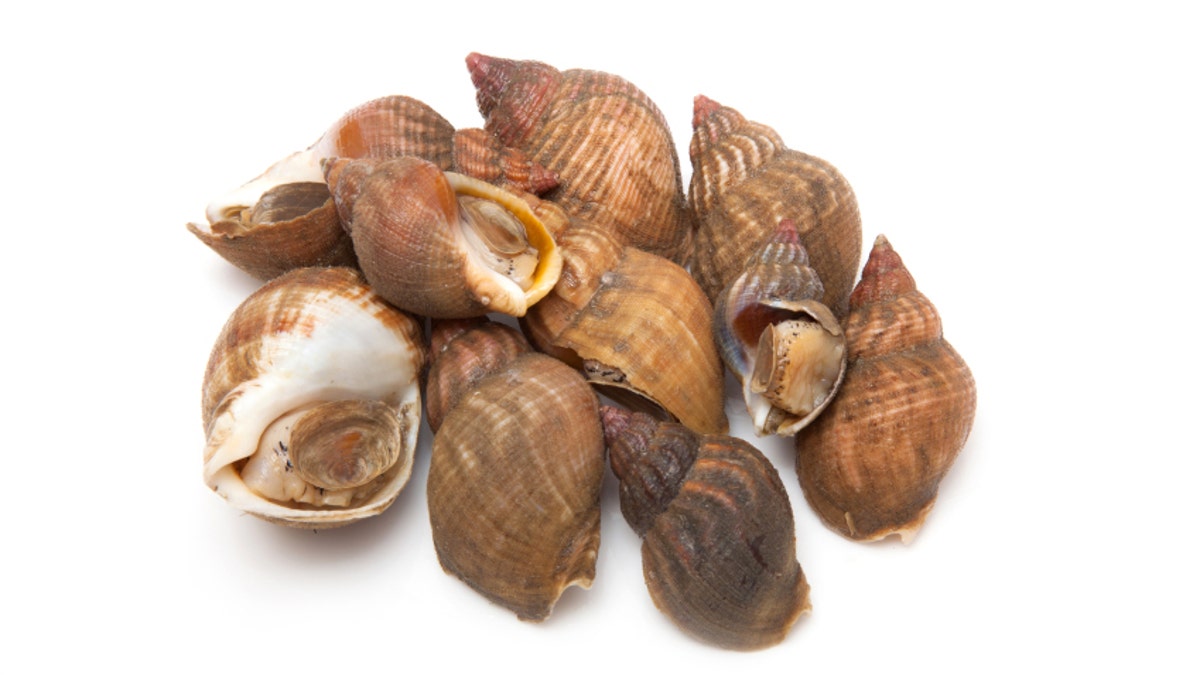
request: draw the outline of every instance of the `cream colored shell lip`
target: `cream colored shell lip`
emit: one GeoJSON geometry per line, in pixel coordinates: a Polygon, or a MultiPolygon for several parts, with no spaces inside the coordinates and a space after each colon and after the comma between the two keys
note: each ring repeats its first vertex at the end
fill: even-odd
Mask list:
{"type": "Polygon", "coordinates": [[[273,188],[284,184],[309,182],[324,183],[325,179],[320,162],[321,156],[313,148],[296,152],[275,163],[259,176],[215,199],[207,205],[205,214],[208,222],[194,223],[195,227],[207,234],[212,234],[212,225],[226,219],[236,216],[239,212],[254,206],[266,192],[273,188]]]}
{"type": "Polygon", "coordinates": [[[443,172],[455,194],[477,197],[498,203],[518,218],[525,227],[525,232],[531,246],[538,251],[538,262],[532,276],[533,284],[526,290],[509,278],[488,268],[481,258],[475,246],[469,244],[461,228],[454,229],[456,239],[463,250],[467,251],[471,263],[467,268],[467,285],[472,289],[482,305],[490,310],[516,317],[524,316],[528,309],[544,297],[553,289],[561,274],[563,261],[553,237],[525,200],[510,192],[480,180],[454,172],[443,172]]]}
{"type": "Polygon", "coordinates": [[[237,509],[273,522],[292,526],[321,528],[346,524],[379,513],[392,503],[410,477],[420,421],[421,403],[418,377],[426,355],[416,322],[375,297],[352,270],[309,268],[291,272],[259,290],[237,309],[217,342],[209,366],[204,390],[217,392],[206,430],[203,472],[204,483],[237,509]],[[401,455],[378,490],[348,507],[311,506],[266,498],[253,491],[238,472],[244,460],[258,452],[264,433],[278,418],[315,403],[352,399],[381,401],[392,407],[400,418],[403,439],[401,455]],[[360,280],[348,288],[297,291],[288,284],[301,273],[325,279],[336,277],[360,280]],[[279,312],[283,320],[256,320],[248,316],[263,309],[279,312]],[[264,327],[263,334],[227,339],[250,327],[264,327]],[[296,307],[270,307],[273,302],[282,303],[299,301],[296,307]],[[248,364],[239,363],[246,356],[253,360],[248,364]],[[243,350],[246,341],[258,342],[243,350]]]}

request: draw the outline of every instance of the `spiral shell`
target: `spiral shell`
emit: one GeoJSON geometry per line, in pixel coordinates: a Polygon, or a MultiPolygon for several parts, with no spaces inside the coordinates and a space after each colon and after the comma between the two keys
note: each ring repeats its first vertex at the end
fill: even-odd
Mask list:
{"type": "Polygon", "coordinates": [[[495,603],[515,612],[522,620],[541,621],[547,617],[563,591],[572,584],[588,588],[594,578],[599,539],[600,492],[605,471],[604,445],[596,395],[576,371],[548,356],[532,352],[514,329],[494,323],[468,328],[435,322],[435,340],[440,346],[431,365],[429,397],[445,410],[434,437],[427,491],[434,545],[443,568],[495,603]],[[438,332],[449,329],[454,334],[438,336],[438,332]]]}
{"type": "Polygon", "coordinates": [[[564,266],[558,285],[544,300],[535,306],[521,324],[537,348],[583,370],[586,377],[607,395],[628,405],[661,411],[697,431],[723,433],[729,429],[724,409],[724,369],[712,337],[712,308],[691,276],[681,267],[656,255],[622,244],[605,231],[589,223],[574,221],[560,239],[564,266]]]}
{"type": "Polygon", "coordinates": [[[825,291],[814,270],[808,264],[808,257],[792,221],[784,219],[777,230],[747,262],[747,268],[718,297],[714,310],[714,336],[724,362],[742,384],[743,396],[757,435],[792,435],[818,415],[829,404],[838,389],[846,368],[845,341],[841,328],[831,311],[818,301],[825,291]]]}
{"type": "Polygon", "coordinates": [[[840,391],[824,414],[796,435],[797,471],[807,500],[828,526],[853,540],[876,540],[897,533],[905,543],[914,537],[934,503],[940,483],[967,440],[974,418],[976,399],[974,377],[961,357],[943,337],[940,317],[929,299],[916,289],[914,280],[885,237],[878,237],[853,294],[844,327],[850,362],[840,391]]]}
{"type": "Polygon", "coordinates": [[[620,482],[620,504],[626,520],[643,539],[642,555],[645,580],[655,605],[686,632],[706,642],[733,649],[759,649],[781,642],[800,615],[810,610],[809,587],[797,558],[793,516],[787,494],[775,469],[761,453],[748,443],[728,436],[700,435],[678,424],[660,422],[645,415],[605,406],[601,411],[611,465],[620,482]]]}
{"type": "Polygon", "coordinates": [[[345,268],[303,268],[284,274],[260,288],[235,310],[216,341],[204,376],[202,413],[206,434],[203,475],[207,485],[237,508],[275,523],[310,528],[339,526],[376,514],[392,503],[409,478],[422,410],[417,378],[427,356],[418,322],[379,299],[356,271],[345,268]]]}
{"type": "Polygon", "coordinates": [[[688,258],[693,223],[686,205],[678,156],[664,116],[644,92],[619,76],[588,70],[561,71],[541,62],[509,60],[473,53],[466,60],[477,94],[477,101],[487,129],[505,145],[518,148],[559,177],[560,186],[545,196],[561,205],[571,216],[584,218],[612,231],[624,242],[680,263],[688,258]]]}
{"type": "Polygon", "coordinates": [[[363,273],[377,292],[399,308],[421,315],[440,318],[460,318],[496,312],[519,316],[551,290],[558,278],[562,265],[553,237],[522,198],[484,182],[439,169],[431,163],[411,156],[388,160],[333,160],[326,163],[326,173],[342,220],[351,237],[363,273]]]}
{"type": "Polygon", "coordinates": [[[770,236],[782,218],[793,218],[802,241],[826,290],[820,301],[840,317],[844,315],[862,251],[861,223],[856,198],[847,180],[829,162],[788,148],[772,128],[747,120],[734,109],[723,106],[701,95],[694,102],[693,134],[689,152],[693,169],[688,198],[697,222],[694,274],[712,299],[742,271],[745,261],[770,236]]]}
{"type": "Polygon", "coordinates": [[[211,202],[206,209],[207,223],[188,223],[188,230],[217,253],[256,278],[266,281],[293,268],[308,266],[355,266],[354,247],[341,225],[325,179],[321,161],[332,158],[371,158],[420,157],[443,169],[455,171],[511,189],[540,193],[555,186],[558,178],[517,150],[504,148],[481,128],[456,131],[452,125],[428,105],[407,96],[387,96],[359,105],[343,115],[308,149],[293,153],[268,168],[262,175],[211,202]]]}

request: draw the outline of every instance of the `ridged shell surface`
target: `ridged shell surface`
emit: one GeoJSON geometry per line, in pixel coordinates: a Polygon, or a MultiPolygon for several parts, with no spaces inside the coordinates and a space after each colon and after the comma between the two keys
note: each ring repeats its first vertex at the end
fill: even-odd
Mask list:
{"type": "MultiPolygon", "coordinates": [[[[588,588],[594,578],[599,539],[600,492],[605,471],[604,445],[596,395],[577,372],[553,358],[526,351],[469,385],[446,415],[434,438],[427,492],[434,543],[442,566],[488,599],[516,613],[523,620],[540,621],[547,618],[562,592],[572,584],[588,588]]],[[[442,349],[437,360],[465,355],[468,350],[442,349]]]]}
{"type": "Polygon", "coordinates": [[[797,434],[797,471],[807,500],[829,527],[854,540],[875,540],[897,533],[906,543],[914,537],[933,505],[941,482],[965,443],[973,423],[976,400],[975,382],[964,360],[943,337],[941,319],[929,299],[917,289],[912,277],[885,237],[878,237],[850,301],[850,313],[844,323],[850,362],[839,393],[820,417],[797,434]]]}
{"type": "Polygon", "coordinates": [[[660,422],[645,415],[604,407],[603,418],[613,471],[621,482],[621,506],[626,519],[643,538],[643,570],[646,583],[655,604],[683,630],[701,640],[727,648],[747,650],[767,647],[782,641],[800,615],[810,609],[807,581],[797,559],[793,517],[786,491],[772,464],[752,446],[734,437],[697,434],[677,424],[660,422]]]}
{"type": "Polygon", "coordinates": [[[427,355],[419,324],[378,297],[356,271],[344,268],[303,268],[280,276],[251,295],[232,315],[216,340],[205,374],[201,408],[205,427],[204,478],[207,485],[237,508],[280,524],[315,528],[342,525],[380,512],[391,504],[410,476],[421,412],[418,377],[427,355]],[[355,494],[347,505],[319,505],[266,497],[249,488],[241,473],[246,460],[262,452],[285,451],[285,447],[262,447],[267,430],[283,417],[314,404],[350,400],[380,401],[388,405],[400,421],[404,448],[400,460],[372,491],[355,494]]]}
{"type": "Polygon", "coordinates": [[[742,384],[743,398],[757,434],[791,435],[808,423],[826,407],[836,392],[844,373],[846,360],[842,330],[832,312],[818,301],[824,294],[823,285],[813,269],[792,220],[785,219],[776,230],[746,262],[745,270],[719,294],[714,309],[714,337],[723,360],[742,384]],[[779,356],[764,351],[775,343],[762,341],[766,331],[801,333],[810,346],[779,356]],[[803,402],[792,396],[781,397],[777,391],[762,391],[764,375],[769,375],[771,387],[810,391],[803,402]]]}
{"type": "Polygon", "coordinates": [[[499,312],[520,317],[555,285],[562,263],[552,236],[521,197],[474,179],[442,171],[431,163],[411,156],[388,160],[334,160],[325,164],[328,180],[344,225],[350,234],[361,269],[373,288],[394,305],[420,315],[441,318],[461,318],[499,312]],[[469,240],[466,211],[461,204],[463,196],[484,200],[508,213],[513,223],[519,223],[523,245],[536,252],[527,288],[489,266],[492,255],[469,240]]]}
{"type": "Polygon", "coordinates": [[[688,198],[697,221],[694,274],[712,299],[741,273],[746,260],[786,217],[794,221],[813,265],[826,289],[821,301],[840,317],[844,316],[857,271],[862,248],[861,222],[856,198],[849,183],[833,165],[819,158],[787,148],[773,128],[747,120],[735,110],[698,95],[694,103],[693,133],[689,152],[693,170],[688,198]]]}
{"type": "Polygon", "coordinates": [[[486,129],[498,137],[502,144],[520,149],[559,178],[560,186],[546,195],[573,216],[585,218],[612,231],[629,244],[680,263],[687,261],[694,222],[686,206],[678,156],[663,114],[644,92],[624,79],[607,73],[579,69],[560,71],[545,63],[504,59],[472,53],[467,62],[486,129]]]}
{"type": "Polygon", "coordinates": [[[584,370],[586,377],[612,398],[628,392],[652,402],[674,418],[697,431],[722,433],[729,429],[724,409],[724,369],[712,336],[712,307],[690,275],[681,267],[657,255],[620,244],[603,229],[577,222],[561,237],[564,269],[556,288],[528,314],[522,325],[536,347],[584,370]]]}

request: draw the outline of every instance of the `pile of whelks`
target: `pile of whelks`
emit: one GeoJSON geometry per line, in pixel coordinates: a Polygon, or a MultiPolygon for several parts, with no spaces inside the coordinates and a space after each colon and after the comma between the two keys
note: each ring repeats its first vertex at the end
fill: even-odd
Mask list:
{"type": "Polygon", "coordinates": [[[203,384],[204,481],[238,509],[283,525],[315,529],[343,525],[380,513],[393,502],[411,475],[423,407],[434,434],[427,487],[432,535],[442,568],[524,620],[543,621],[568,585],[591,586],[598,554],[601,488],[609,466],[619,482],[620,509],[643,542],[644,577],[654,603],[688,634],[727,649],[755,649],[777,644],[809,606],[807,582],[798,561],[791,505],[776,469],[754,446],[728,434],[723,381],[726,366],[739,381],[756,434],[795,436],[797,474],[808,503],[828,526],[851,540],[911,539],[931,509],[941,480],[966,441],[974,418],[975,388],[970,370],[943,337],[940,318],[887,240],[879,235],[855,285],[863,245],[858,205],[847,180],[828,162],[786,147],[775,131],[701,95],[694,100],[691,183],[685,197],[676,149],[661,112],[641,90],[617,75],[472,54],[466,59],[485,125],[458,131],[430,107],[406,96],[383,97],[352,109],[312,144],[207,207],[207,223],[189,224],[190,232],[228,260],[266,283],[234,312],[214,345],[203,384]],[[496,316],[518,317],[519,331],[496,316]]]}

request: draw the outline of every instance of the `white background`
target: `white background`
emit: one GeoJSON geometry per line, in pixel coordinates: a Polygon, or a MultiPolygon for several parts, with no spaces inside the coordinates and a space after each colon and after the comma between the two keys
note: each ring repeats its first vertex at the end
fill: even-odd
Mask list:
{"type": "MultiPolygon", "coordinates": [[[[563,3],[283,4],[268,9],[221,2],[173,5],[102,3],[0,10],[3,143],[4,372],[2,650],[14,673],[116,665],[131,671],[280,672],[412,672],[518,664],[531,672],[630,672],[651,667],[703,672],[993,672],[1107,668],[1143,672],[1196,672],[1197,593],[1197,499],[1195,280],[1199,52],[1193,13],[1163,3],[998,3],[988,11],[969,3],[813,3],[780,10],[740,1],[659,9],[647,2],[606,2],[571,10],[563,3]],[[619,73],[645,90],[668,117],[687,179],[692,98],[701,93],[777,129],[789,146],[829,159],[851,180],[861,205],[865,242],[884,232],[943,316],[945,334],[973,368],[979,390],[975,430],[913,545],[851,543],[823,527],[802,500],[786,441],[759,442],[786,480],[796,515],[798,555],[812,585],[813,610],[778,647],[747,654],[720,651],[688,639],[656,611],[643,587],[638,541],[620,517],[610,474],[595,586],[569,590],[545,624],[524,624],[442,572],[433,553],[424,494],[430,437],[425,429],[413,480],[391,511],[365,524],[319,533],[279,528],[237,513],[203,486],[199,385],[210,347],[229,312],[257,286],[186,232],[209,200],[311,142],[345,110],[377,96],[402,93],[425,100],[458,127],[481,126],[464,60],[470,51],[619,73]]],[[[735,431],[749,435],[739,401],[729,399],[735,431]]]]}

